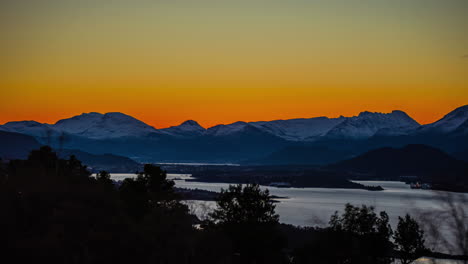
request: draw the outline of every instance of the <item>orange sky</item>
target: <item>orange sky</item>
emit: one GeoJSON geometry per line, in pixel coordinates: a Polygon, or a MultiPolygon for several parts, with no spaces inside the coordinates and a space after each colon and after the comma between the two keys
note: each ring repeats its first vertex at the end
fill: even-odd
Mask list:
{"type": "Polygon", "coordinates": [[[73,1],[69,0],[19,1],[7,0],[0,2],[0,115],[0,123],[15,120],[34,120],[50,123],[85,112],[124,112],[158,128],[176,125],[187,119],[194,119],[206,127],[222,123],[322,116],[357,115],[361,110],[387,112],[397,109],[404,111],[421,123],[433,122],[455,108],[468,103],[468,37],[466,33],[468,2],[459,0],[371,1],[303,0],[279,1],[252,0],[226,1],[154,1],[145,0],[125,1],[73,1]]]}

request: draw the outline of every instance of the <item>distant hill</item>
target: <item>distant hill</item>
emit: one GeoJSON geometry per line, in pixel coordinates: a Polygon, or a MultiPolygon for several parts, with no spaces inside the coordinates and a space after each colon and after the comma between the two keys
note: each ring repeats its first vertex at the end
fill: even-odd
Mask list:
{"type": "Polygon", "coordinates": [[[142,166],[138,163],[131,159],[126,157],[110,154],[104,154],[98,155],[92,154],[78,150],[62,150],[58,151],[59,157],[67,159],[72,155],[73,155],[85,165],[93,172],[97,172],[103,170],[110,172],[119,173],[131,173],[135,172],[140,171],[142,166]]]}
{"type": "Polygon", "coordinates": [[[5,159],[26,159],[31,150],[38,149],[41,145],[34,137],[18,133],[0,131],[0,158],[5,159]]]}
{"type": "Polygon", "coordinates": [[[446,189],[459,190],[463,189],[468,190],[468,163],[455,158],[438,149],[429,146],[413,144],[415,145],[408,145],[402,148],[382,148],[370,151],[351,159],[343,161],[324,167],[329,170],[346,172],[354,175],[359,178],[378,179],[389,179],[398,180],[400,176],[418,176],[424,181],[430,182],[440,189],[446,189]]]}

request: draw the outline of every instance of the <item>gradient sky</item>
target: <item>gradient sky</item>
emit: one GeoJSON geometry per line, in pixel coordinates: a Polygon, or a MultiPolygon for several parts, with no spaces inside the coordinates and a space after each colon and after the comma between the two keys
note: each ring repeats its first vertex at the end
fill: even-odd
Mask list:
{"type": "Polygon", "coordinates": [[[85,112],[124,112],[159,128],[175,125],[187,119],[194,119],[204,126],[233,122],[324,116],[355,115],[364,110],[386,112],[396,109],[403,110],[421,123],[433,122],[455,108],[468,103],[468,1],[464,0],[269,0],[151,0],[0,0],[0,123],[15,120],[33,120],[51,122],[85,112]]]}

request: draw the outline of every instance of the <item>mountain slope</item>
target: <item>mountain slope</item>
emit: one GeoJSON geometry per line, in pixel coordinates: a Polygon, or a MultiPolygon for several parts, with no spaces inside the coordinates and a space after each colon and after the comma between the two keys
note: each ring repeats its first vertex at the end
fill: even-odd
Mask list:
{"type": "Polygon", "coordinates": [[[245,161],[241,164],[264,165],[320,165],[327,164],[341,160],[351,156],[351,151],[324,146],[304,145],[295,145],[293,146],[288,146],[280,149],[262,158],[245,161]]]}
{"type": "Polygon", "coordinates": [[[319,117],[314,118],[306,119],[297,119],[281,120],[267,121],[251,122],[250,124],[262,129],[265,131],[282,138],[293,141],[307,141],[312,140],[324,135],[331,129],[342,122],[346,119],[345,117],[335,118],[319,117]]]}
{"type": "Polygon", "coordinates": [[[180,126],[175,126],[157,130],[160,132],[164,134],[170,135],[178,137],[188,137],[199,136],[203,134],[206,130],[206,129],[200,126],[196,121],[192,120],[188,120],[178,125],[180,126]]]}
{"type": "Polygon", "coordinates": [[[420,126],[415,120],[410,117],[404,112],[396,110],[387,114],[381,113],[361,112],[358,116],[347,118],[342,122],[330,130],[325,136],[329,138],[346,138],[357,139],[368,138],[374,135],[378,132],[383,133],[387,130],[393,134],[399,131],[405,131],[409,129],[415,129],[420,126]]]}
{"type": "Polygon", "coordinates": [[[205,134],[209,136],[229,136],[237,133],[241,133],[241,132],[249,127],[254,127],[248,123],[240,121],[234,123],[226,125],[218,125],[208,128],[205,134]]]}
{"type": "Polygon", "coordinates": [[[40,123],[35,121],[13,121],[0,126],[0,131],[14,132],[28,135],[33,136],[37,138],[45,138],[51,136],[57,136],[61,133],[54,129],[52,125],[40,123]]]}
{"type": "Polygon", "coordinates": [[[34,137],[18,133],[10,132],[0,131],[0,158],[5,159],[25,159],[29,154],[31,150],[37,149],[41,146],[34,137]]]}
{"type": "Polygon", "coordinates": [[[446,133],[455,131],[458,127],[468,120],[468,105],[466,105],[456,109],[452,111],[446,115],[441,119],[431,124],[425,125],[420,128],[418,132],[423,133],[446,133]]]}

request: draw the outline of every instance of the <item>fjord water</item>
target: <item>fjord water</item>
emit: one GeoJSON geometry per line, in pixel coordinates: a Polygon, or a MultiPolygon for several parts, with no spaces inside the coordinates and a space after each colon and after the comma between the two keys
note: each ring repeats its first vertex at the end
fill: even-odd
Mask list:
{"type": "MultiPolygon", "coordinates": [[[[409,185],[402,182],[376,181],[365,181],[360,183],[367,185],[381,186],[386,190],[380,191],[372,191],[357,189],[319,188],[279,188],[268,186],[264,186],[261,188],[267,188],[272,195],[278,196],[287,198],[278,198],[277,212],[280,216],[280,221],[284,223],[303,226],[313,226],[327,223],[330,217],[334,212],[343,210],[346,203],[350,203],[358,206],[363,205],[374,206],[377,211],[386,211],[389,215],[393,225],[397,220],[398,216],[403,216],[407,213],[414,215],[424,212],[444,209],[444,205],[440,197],[446,192],[437,192],[429,190],[414,189],[410,189],[409,185]]],[[[168,178],[173,179],[178,187],[192,189],[197,189],[220,192],[221,188],[225,189],[230,185],[226,183],[210,183],[186,180],[191,179],[190,175],[184,174],[168,174],[168,178]]],[[[135,177],[135,174],[113,174],[112,178],[116,180],[121,180],[128,177],[135,177]]],[[[214,202],[204,202],[200,201],[196,203],[203,203],[209,206],[214,202]]]]}
{"type": "MultiPolygon", "coordinates": [[[[377,211],[386,211],[390,218],[390,222],[395,229],[399,216],[403,216],[407,213],[417,218],[424,213],[448,209],[442,199],[447,192],[416,189],[412,189],[406,184],[402,182],[378,181],[364,181],[359,183],[367,185],[381,186],[386,190],[380,191],[372,191],[357,189],[319,188],[279,188],[267,186],[261,186],[268,189],[272,195],[286,198],[275,198],[280,202],[276,204],[276,211],[280,217],[280,222],[288,224],[303,226],[323,226],[327,224],[330,217],[335,211],[343,211],[345,204],[350,203],[357,206],[363,205],[374,206],[377,211]]],[[[194,181],[188,174],[168,174],[168,178],[173,179],[177,187],[192,189],[198,189],[219,192],[222,188],[227,189],[230,184],[224,183],[210,183],[194,181]]],[[[215,202],[209,201],[186,201],[192,211],[201,218],[205,217],[210,210],[215,207],[215,202]]],[[[136,176],[133,174],[113,174],[112,179],[119,180],[136,176]]],[[[427,241],[431,246],[441,249],[437,241],[427,241]]],[[[468,194],[456,194],[464,196],[468,199],[468,194]]]]}

